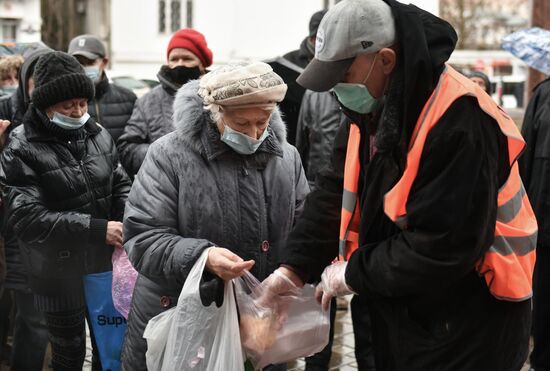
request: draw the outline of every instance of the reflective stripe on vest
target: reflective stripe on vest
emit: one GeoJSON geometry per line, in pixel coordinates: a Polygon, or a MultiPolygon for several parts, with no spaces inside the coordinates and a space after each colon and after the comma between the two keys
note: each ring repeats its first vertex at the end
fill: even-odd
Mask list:
{"type": "Polygon", "coordinates": [[[352,123],[350,126],[347,149],[344,173],[344,187],[342,199],[342,206],[339,243],[339,260],[348,260],[352,253],[358,248],[359,236],[359,226],[360,212],[357,194],[360,169],[359,151],[360,141],[360,130],[357,125],[352,123]]]}
{"type": "Polygon", "coordinates": [[[485,279],[491,293],[496,298],[509,301],[522,301],[532,297],[532,276],[534,267],[537,226],[535,217],[521,181],[516,160],[524,148],[525,144],[514,122],[482,89],[448,65],[440,78],[438,85],[423,110],[416,125],[409,148],[406,168],[399,182],[386,194],[384,202],[385,213],[402,229],[407,229],[406,206],[410,191],[417,174],[424,145],[429,132],[455,100],[466,95],[477,97],[480,108],[497,122],[501,131],[507,138],[510,165],[511,171],[508,179],[499,191],[497,203],[498,207],[494,242],[477,265],[477,270],[485,279]]]}

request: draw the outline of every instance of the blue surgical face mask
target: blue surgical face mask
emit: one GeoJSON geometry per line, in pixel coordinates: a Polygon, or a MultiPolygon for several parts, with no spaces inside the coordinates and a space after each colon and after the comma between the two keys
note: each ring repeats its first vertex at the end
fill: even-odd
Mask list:
{"type": "Polygon", "coordinates": [[[79,118],[74,118],[61,114],[55,111],[52,118],[50,121],[59,127],[66,130],[75,130],[81,128],[89,120],[90,116],[87,112],[79,118]]]}
{"type": "Polygon", "coordinates": [[[371,95],[364,83],[368,80],[372,72],[378,53],[374,59],[369,72],[362,83],[339,83],[333,88],[338,100],[344,107],[361,114],[367,114],[373,112],[380,104],[379,100],[371,95]]]}
{"type": "Polygon", "coordinates": [[[239,154],[248,155],[255,153],[259,147],[268,136],[268,129],[266,128],[259,139],[255,139],[248,136],[232,129],[228,126],[224,124],[224,131],[221,137],[222,142],[226,143],[230,147],[239,154]]]}
{"type": "Polygon", "coordinates": [[[17,88],[18,90],[18,85],[8,85],[1,88],[0,87],[0,91],[5,95],[11,95],[16,92],[17,88]]]}
{"type": "Polygon", "coordinates": [[[86,66],[88,67],[84,67],[85,74],[95,83],[97,83],[100,79],[100,70],[99,66],[86,66]]]}

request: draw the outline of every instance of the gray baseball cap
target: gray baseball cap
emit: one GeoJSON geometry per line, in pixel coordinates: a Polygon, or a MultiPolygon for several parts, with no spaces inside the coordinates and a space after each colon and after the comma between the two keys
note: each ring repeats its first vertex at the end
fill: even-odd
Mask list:
{"type": "Polygon", "coordinates": [[[373,53],[394,44],[396,40],[395,23],[390,6],[382,0],[343,0],[329,10],[322,20],[317,33],[316,42],[315,56],[296,81],[305,88],[315,91],[327,91],[342,80],[357,55],[373,53]]]}
{"type": "Polygon", "coordinates": [[[68,54],[75,56],[79,55],[89,59],[94,60],[100,58],[105,58],[106,52],[104,45],[101,40],[97,37],[92,35],[80,35],[71,40],[68,49],[68,54]]]}

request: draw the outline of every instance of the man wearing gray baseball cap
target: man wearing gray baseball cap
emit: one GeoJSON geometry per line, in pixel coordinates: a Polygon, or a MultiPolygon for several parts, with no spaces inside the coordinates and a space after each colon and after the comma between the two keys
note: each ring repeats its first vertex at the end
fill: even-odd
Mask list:
{"type": "MultiPolygon", "coordinates": [[[[297,81],[306,88],[319,91],[332,89],[351,124],[342,126],[335,140],[332,166],[321,171],[316,178],[316,188],[307,198],[304,211],[290,235],[278,270],[298,285],[322,278],[316,292],[319,300],[326,308],[332,296],[355,294],[367,303],[370,315],[377,371],[478,370],[518,371],[527,359],[530,327],[531,287],[537,230],[536,221],[522,186],[516,161],[525,145],[515,124],[481,88],[446,64],[457,42],[456,32],[447,22],[412,5],[406,5],[394,0],[343,0],[325,14],[318,31],[315,57],[297,81]]],[[[277,273],[264,280],[261,289],[274,303],[291,288],[277,273]]]]}
{"type": "Polygon", "coordinates": [[[72,39],[68,48],[68,53],[76,58],[83,67],[87,76],[92,80],[95,86],[95,94],[94,99],[88,102],[88,113],[109,132],[115,142],[122,133],[132,114],[135,102],[137,98],[133,92],[123,87],[110,83],[105,71],[109,61],[106,49],[103,43],[97,36],[84,34],[86,35],[80,35],[72,39]]]}

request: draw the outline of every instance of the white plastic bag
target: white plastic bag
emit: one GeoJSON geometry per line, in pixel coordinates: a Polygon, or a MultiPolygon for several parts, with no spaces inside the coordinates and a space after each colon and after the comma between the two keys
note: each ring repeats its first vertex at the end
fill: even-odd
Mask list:
{"type": "MultiPolygon", "coordinates": [[[[235,298],[232,284],[225,283],[223,305],[219,308],[213,303],[207,307],[203,306],[200,298],[199,287],[208,254],[207,249],[196,262],[185,282],[176,307],[151,319],[144,334],[150,335],[156,333],[162,335],[166,333],[166,326],[169,327],[162,360],[162,368],[153,368],[155,362],[150,356],[147,361],[148,371],[172,371],[181,370],[214,371],[225,370],[244,371],[244,361],[240,338],[235,298]],[[151,368],[148,367],[151,359],[151,368]]],[[[156,357],[162,350],[157,349],[156,354],[151,356],[156,357]]],[[[153,348],[158,344],[152,343],[153,348]]],[[[148,350],[146,357],[150,354],[148,350]]]]}
{"type": "Polygon", "coordinates": [[[147,342],[146,362],[147,370],[154,371],[161,371],[164,356],[164,353],[169,333],[176,311],[176,307],[174,307],[152,318],[147,325],[143,335],[147,342]]]}
{"type": "Polygon", "coordinates": [[[112,289],[113,303],[116,309],[127,319],[131,306],[133,292],[138,275],[138,273],[132,266],[124,249],[116,247],[112,255],[113,274],[112,285],[112,289]]]}
{"type": "Polygon", "coordinates": [[[315,288],[311,285],[305,285],[298,297],[292,296],[285,299],[284,312],[275,313],[276,311],[259,307],[254,300],[262,293],[258,291],[259,281],[248,272],[240,278],[234,280],[240,319],[241,341],[247,357],[256,369],[262,368],[268,365],[283,363],[319,352],[328,344],[328,340],[330,327],[329,312],[322,309],[315,299],[315,288]]]}

